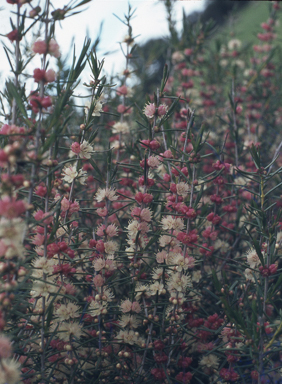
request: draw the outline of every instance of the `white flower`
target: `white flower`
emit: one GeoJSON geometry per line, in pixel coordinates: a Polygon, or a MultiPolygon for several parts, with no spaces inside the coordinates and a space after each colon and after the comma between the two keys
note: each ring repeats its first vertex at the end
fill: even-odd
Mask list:
{"type": "Polygon", "coordinates": [[[152,274],[152,278],[155,280],[161,279],[163,275],[163,268],[155,268],[157,269],[153,269],[152,274]]]}
{"type": "Polygon", "coordinates": [[[136,328],[141,324],[141,320],[136,317],[138,316],[133,315],[123,314],[119,322],[119,325],[124,328],[128,326],[131,328],[136,328]]]}
{"type": "Polygon", "coordinates": [[[189,187],[187,183],[181,182],[177,184],[176,185],[177,194],[181,196],[186,197],[188,193],[189,187]]]}
{"type": "MultiPolygon", "coordinates": [[[[96,100],[93,100],[93,103],[95,103],[94,109],[92,115],[93,116],[101,116],[101,115],[103,104],[101,101],[101,95],[100,98],[96,100]]],[[[87,115],[91,105],[91,104],[89,101],[85,103],[85,107],[84,110],[86,115],[87,115]]]]}
{"type": "Polygon", "coordinates": [[[48,297],[51,293],[56,293],[58,289],[55,285],[47,283],[48,282],[38,281],[37,282],[33,284],[32,291],[30,292],[31,296],[36,297],[40,296],[44,297],[48,297]]]}
{"type": "Polygon", "coordinates": [[[43,273],[48,276],[48,279],[56,277],[53,274],[53,267],[59,262],[53,259],[47,259],[46,257],[42,256],[32,261],[32,264],[34,269],[32,272],[32,276],[36,278],[41,278],[43,277],[43,273]]]}
{"type": "Polygon", "coordinates": [[[89,312],[91,315],[92,316],[98,316],[102,314],[102,312],[106,311],[107,303],[106,301],[91,301],[90,305],[89,306],[89,312]]]}
{"type": "Polygon", "coordinates": [[[110,255],[114,255],[114,254],[118,249],[118,244],[116,242],[110,241],[108,241],[104,243],[105,250],[105,254],[106,253],[110,255]]]}
{"type": "Polygon", "coordinates": [[[118,199],[118,196],[115,195],[115,190],[113,189],[103,189],[99,188],[95,196],[95,201],[96,199],[99,203],[100,202],[106,199],[107,199],[111,201],[114,201],[118,199]]]}
{"type": "Polygon", "coordinates": [[[192,278],[192,282],[198,283],[200,281],[201,277],[201,275],[202,275],[200,270],[196,270],[198,271],[193,271],[192,278]]]}
{"type": "Polygon", "coordinates": [[[58,321],[62,321],[69,320],[72,318],[78,317],[80,316],[79,311],[79,306],[73,303],[69,303],[67,304],[61,304],[60,307],[55,310],[55,314],[58,318],[58,321]]]}
{"type": "Polygon", "coordinates": [[[158,293],[156,292],[161,292],[164,288],[164,287],[163,283],[161,283],[157,281],[154,282],[154,283],[150,285],[148,291],[150,294],[151,295],[155,295],[158,293]]]}
{"type": "Polygon", "coordinates": [[[24,256],[25,250],[22,244],[22,239],[25,227],[24,221],[19,218],[15,218],[8,220],[2,217],[0,220],[0,237],[2,237],[1,242],[5,244],[8,248],[5,253],[5,259],[9,259],[15,256],[22,258],[24,256]]]}
{"type": "Polygon", "coordinates": [[[216,250],[220,249],[220,252],[223,254],[227,252],[230,247],[230,245],[225,241],[218,239],[217,239],[214,244],[215,251],[216,250]]]}
{"type": "Polygon", "coordinates": [[[58,335],[61,340],[68,342],[70,341],[70,338],[74,336],[77,340],[78,339],[81,337],[82,333],[82,325],[78,324],[80,323],[72,322],[68,322],[70,323],[65,322],[63,323],[61,323],[58,330],[58,335]]]}
{"type": "Polygon", "coordinates": [[[63,179],[63,180],[68,183],[71,184],[73,181],[78,175],[78,173],[76,169],[76,163],[75,165],[67,166],[66,165],[62,171],[63,179]]]}
{"type": "Polygon", "coordinates": [[[140,300],[143,294],[147,294],[145,295],[148,296],[148,287],[146,285],[139,283],[136,284],[135,293],[136,293],[135,298],[136,301],[140,300]]]}
{"type": "Polygon", "coordinates": [[[228,60],[224,59],[220,60],[219,64],[223,67],[226,67],[228,64],[228,60]]]}
{"type": "Polygon", "coordinates": [[[161,264],[165,262],[167,259],[167,253],[164,249],[163,251],[158,252],[156,256],[156,259],[157,263],[161,263],[161,264]]]}
{"type": "Polygon", "coordinates": [[[177,51],[172,54],[172,59],[173,63],[177,63],[183,60],[184,60],[185,57],[183,53],[179,51],[177,51]]]}
{"type": "Polygon", "coordinates": [[[152,168],[158,168],[160,164],[160,162],[157,157],[153,156],[150,156],[148,159],[148,165],[152,168]]]}
{"type": "Polygon", "coordinates": [[[233,39],[229,41],[228,44],[228,49],[231,50],[236,50],[240,48],[242,44],[243,43],[239,40],[237,39],[233,39]]]}
{"type": "Polygon", "coordinates": [[[87,173],[87,172],[82,170],[81,168],[78,173],[78,177],[77,175],[78,181],[79,181],[81,185],[85,185],[86,184],[87,176],[88,178],[87,173]]]}
{"type": "Polygon", "coordinates": [[[85,139],[81,145],[80,144],[80,149],[79,156],[80,158],[89,159],[91,158],[91,153],[93,152],[93,148],[85,139]]]}
{"type": "Polygon", "coordinates": [[[246,280],[250,280],[251,282],[255,283],[255,279],[254,275],[255,275],[253,271],[251,269],[247,268],[244,273],[246,280]]]}
{"type": "Polygon", "coordinates": [[[170,277],[168,281],[168,288],[170,291],[175,290],[175,291],[182,292],[186,290],[188,286],[192,285],[191,284],[191,280],[190,277],[185,275],[181,275],[180,273],[173,273],[170,277]]]}
{"type": "Polygon", "coordinates": [[[112,128],[112,133],[115,134],[119,133],[124,134],[129,133],[130,130],[128,124],[125,122],[118,122],[114,124],[112,128]]]}
{"type": "Polygon", "coordinates": [[[138,337],[133,330],[125,331],[121,330],[117,335],[117,341],[120,342],[126,343],[131,345],[139,343],[138,342],[138,337]]]}
{"type": "Polygon", "coordinates": [[[182,272],[182,269],[186,270],[190,267],[193,266],[193,262],[191,266],[191,261],[189,257],[184,258],[184,256],[180,254],[176,254],[170,258],[172,259],[168,262],[173,265],[175,265],[175,267],[178,272],[182,272]]]}
{"type": "Polygon", "coordinates": [[[239,60],[235,60],[235,66],[236,64],[239,68],[243,69],[245,66],[245,65],[244,61],[237,59],[239,60]]]}
{"type": "Polygon", "coordinates": [[[128,236],[135,239],[139,229],[138,230],[139,226],[139,222],[137,220],[134,220],[130,221],[128,226],[127,228],[128,232],[128,236]]]}
{"type": "Polygon", "coordinates": [[[97,272],[101,270],[105,267],[106,263],[104,259],[100,258],[96,258],[93,262],[94,268],[96,272],[97,270],[97,272]]]}
{"type": "Polygon", "coordinates": [[[180,218],[174,218],[170,215],[171,216],[167,216],[163,217],[161,222],[162,224],[162,228],[165,230],[170,230],[174,229],[179,231],[183,229],[184,228],[184,224],[182,219],[180,218]]]}
{"type": "Polygon", "coordinates": [[[209,355],[202,357],[202,358],[199,363],[201,365],[210,368],[218,368],[219,362],[219,360],[217,356],[213,354],[209,354],[209,355]]]}
{"type": "Polygon", "coordinates": [[[0,379],[0,383],[13,384],[17,384],[21,382],[20,363],[17,362],[13,359],[1,359],[0,379]]]}
{"type": "Polygon", "coordinates": [[[247,253],[247,262],[249,263],[250,267],[250,268],[254,269],[259,265],[261,264],[259,257],[257,254],[256,250],[254,248],[250,248],[247,253]]]}
{"type": "Polygon", "coordinates": [[[176,238],[168,235],[162,235],[159,239],[159,241],[160,247],[164,248],[165,247],[168,245],[171,245],[169,246],[173,247],[180,243],[179,242],[176,238]]]}

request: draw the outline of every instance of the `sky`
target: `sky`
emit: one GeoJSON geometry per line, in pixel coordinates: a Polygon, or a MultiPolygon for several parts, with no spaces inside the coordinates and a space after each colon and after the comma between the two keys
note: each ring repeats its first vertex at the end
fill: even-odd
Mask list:
{"type": "MultiPolygon", "coordinates": [[[[127,33],[127,27],[120,22],[113,14],[116,14],[119,18],[124,19],[124,14],[128,14],[128,3],[130,2],[132,9],[136,9],[132,21],[133,35],[138,36],[135,43],[140,44],[153,37],[168,36],[168,28],[166,20],[166,11],[162,0],[117,0],[92,0],[90,3],[80,8],[83,12],[61,21],[62,28],[58,27],[56,31],[56,37],[61,49],[62,55],[65,56],[72,50],[71,44],[73,37],[77,53],[81,48],[87,32],[90,38],[94,41],[98,34],[101,22],[103,21],[103,25],[101,37],[101,42],[97,54],[99,60],[106,58],[104,67],[107,73],[116,73],[122,71],[124,64],[124,59],[119,47],[119,44],[127,33]],[[106,52],[115,52],[113,53],[105,56],[106,52]]],[[[182,13],[183,8],[186,14],[204,8],[205,0],[176,0],[174,8],[174,16],[177,23],[176,25],[179,30],[181,25],[182,13]]],[[[5,0],[0,0],[0,34],[5,35],[11,31],[9,17],[16,18],[9,12],[12,10],[16,11],[16,6],[7,4],[5,0]]],[[[1,81],[9,75],[10,71],[10,67],[2,46],[1,45],[0,76],[1,81]]],[[[60,9],[69,2],[66,0],[56,0],[52,2],[60,9]]],[[[8,46],[10,44],[7,38],[2,37],[8,46]]],[[[38,0],[33,0],[32,4],[37,5],[38,0]]]]}

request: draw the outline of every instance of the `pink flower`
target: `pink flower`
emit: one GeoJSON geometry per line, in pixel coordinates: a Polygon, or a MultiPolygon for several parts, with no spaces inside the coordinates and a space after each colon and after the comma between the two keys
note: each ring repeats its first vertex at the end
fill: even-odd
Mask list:
{"type": "Polygon", "coordinates": [[[132,308],[131,308],[133,312],[139,313],[141,310],[140,304],[136,301],[132,303],[132,308]]]}
{"type": "Polygon", "coordinates": [[[44,240],[44,235],[42,235],[38,233],[33,237],[32,244],[33,244],[37,246],[40,246],[44,244],[45,238],[44,240]]]}
{"type": "Polygon", "coordinates": [[[141,220],[148,222],[150,222],[152,219],[152,215],[151,211],[147,208],[143,208],[145,209],[142,209],[140,216],[141,220]]]}
{"type": "Polygon", "coordinates": [[[101,217],[103,217],[107,216],[108,212],[107,208],[105,207],[103,208],[98,208],[96,212],[97,212],[97,214],[101,217]]]}
{"type": "Polygon", "coordinates": [[[40,185],[36,187],[35,194],[41,197],[44,197],[46,195],[47,191],[47,190],[46,186],[42,185],[40,185]]]}
{"type": "Polygon", "coordinates": [[[69,200],[64,197],[61,202],[61,208],[63,212],[67,212],[65,211],[69,210],[70,206],[70,204],[69,200]]]}
{"type": "Polygon", "coordinates": [[[73,285],[69,284],[66,284],[65,287],[65,293],[66,295],[70,295],[74,296],[76,293],[76,289],[73,285]]]}
{"type": "Polygon", "coordinates": [[[38,68],[33,70],[33,75],[35,82],[45,81],[45,75],[46,71],[38,68]]]}
{"type": "Polygon", "coordinates": [[[187,56],[189,56],[193,53],[193,49],[191,48],[187,48],[184,50],[184,54],[187,56]]]}
{"type": "Polygon", "coordinates": [[[6,337],[4,336],[0,336],[0,358],[7,358],[11,356],[12,352],[12,348],[10,340],[6,337]]]}
{"type": "Polygon", "coordinates": [[[146,117],[151,118],[153,118],[156,112],[156,107],[154,103],[150,103],[145,106],[143,111],[146,117]]]}
{"type": "Polygon", "coordinates": [[[101,287],[103,286],[105,282],[103,278],[100,274],[99,274],[95,276],[93,280],[95,287],[101,287]]]}
{"type": "Polygon", "coordinates": [[[1,149],[0,152],[0,166],[4,166],[5,164],[8,160],[8,156],[5,151],[1,149]]]}
{"type": "Polygon", "coordinates": [[[123,313],[126,313],[131,311],[132,306],[132,302],[128,300],[125,300],[121,305],[121,309],[123,313]]]}
{"type": "Polygon", "coordinates": [[[26,207],[24,201],[20,200],[16,201],[16,200],[17,199],[6,196],[1,200],[0,201],[0,216],[3,216],[7,218],[7,219],[11,219],[19,217],[20,215],[26,211],[26,207]]]}
{"type": "Polygon", "coordinates": [[[56,78],[56,74],[54,70],[52,69],[48,69],[50,70],[46,71],[45,78],[47,80],[45,81],[49,83],[55,81],[56,78]]]}
{"type": "Polygon", "coordinates": [[[101,237],[105,236],[105,232],[104,234],[105,229],[105,225],[101,225],[97,230],[97,235],[101,237]]]}
{"type": "Polygon", "coordinates": [[[121,95],[126,95],[128,94],[128,90],[126,86],[127,85],[123,85],[123,86],[117,88],[116,92],[121,95]]]}
{"type": "Polygon", "coordinates": [[[4,241],[0,239],[0,255],[1,257],[4,256],[8,248],[8,247],[4,242],[4,241]]]}
{"type": "Polygon", "coordinates": [[[32,49],[34,53],[42,54],[46,54],[47,52],[47,46],[45,42],[46,41],[40,40],[38,40],[33,44],[32,49]]]}
{"type": "Polygon", "coordinates": [[[17,29],[15,29],[6,35],[9,39],[12,42],[16,41],[20,41],[22,38],[17,29]]]}
{"type": "Polygon", "coordinates": [[[34,113],[38,113],[40,108],[47,108],[51,106],[52,104],[52,100],[50,96],[42,97],[39,96],[38,93],[34,92],[31,92],[29,99],[30,104],[34,113]]]}
{"type": "Polygon", "coordinates": [[[158,116],[162,117],[163,116],[167,113],[168,108],[165,104],[161,104],[160,106],[159,104],[158,111],[158,116]]]}
{"type": "Polygon", "coordinates": [[[51,39],[49,43],[48,52],[49,50],[50,55],[55,57],[56,58],[60,57],[61,53],[60,54],[59,46],[55,40],[53,39],[51,39]]]}
{"type": "Polygon", "coordinates": [[[127,108],[127,107],[122,104],[120,104],[119,106],[118,104],[117,111],[119,113],[124,114],[127,108]]]}
{"type": "Polygon", "coordinates": [[[52,104],[52,100],[50,96],[45,96],[47,97],[43,97],[41,100],[41,104],[43,108],[47,108],[51,106],[52,104]]]}
{"type": "Polygon", "coordinates": [[[117,235],[117,227],[113,224],[112,224],[108,226],[106,230],[107,235],[110,237],[118,236],[117,235]]]}
{"type": "Polygon", "coordinates": [[[51,69],[50,69],[47,71],[38,68],[34,70],[34,74],[33,75],[35,82],[39,82],[42,81],[45,83],[49,83],[54,81],[55,79],[55,71],[51,69]]]}
{"type": "Polygon", "coordinates": [[[80,207],[78,202],[76,201],[73,202],[73,204],[72,202],[69,210],[69,214],[72,215],[74,213],[79,211],[80,207]]]}

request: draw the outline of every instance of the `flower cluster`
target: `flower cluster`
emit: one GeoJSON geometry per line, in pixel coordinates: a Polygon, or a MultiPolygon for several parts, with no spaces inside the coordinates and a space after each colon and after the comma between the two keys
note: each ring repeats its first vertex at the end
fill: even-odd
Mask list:
{"type": "Polygon", "coordinates": [[[281,162],[277,140],[270,139],[273,133],[280,141],[281,107],[279,63],[275,48],[279,15],[279,2],[270,5],[270,18],[262,24],[254,46],[247,46],[234,35],[214,48],[206,44],[208,26],[187,27],[180,41],[172,44],[172,71],[165,66],[159,88],[145,100],[137,84],[130,88],[128,79],[134,73],[133,60],[134,40],[131,23],[131,7],[124,21],[129,31],[121,43],[125,59],[124,71],[114,80],[118,85],[115,91],[102,74],[103,63],[98,60],[89,42],[85,41],[81,54],[68,70],[60,56],[60,48],[54,37],[55,27],[72,9],[72,5],[50,12],[48,0],[43,10],[32,6],[30,1],[7,0],[7,4],[17,4],[16,25],[21,26],[7,35],[8,53],[14,49],[15,72],[4,93],[9,112],[3,107],[0,131],[0,332],[0,382],[9,384],[56,383],[147,383],[193,383],[252,384],[280,381],[281,304],[280,287],[282,235],[281,162]],[[86,101],[81,113],[74,101],[81,74],[87,64],[92,78],[84,84],[86,101]],[[31,60],[41,57],[41,67],[35,69],[23,60],[22,36],[32,49],[31,60]],[[35,41],[29,42],[24,22],[38,24],[45,33],[35,41]],[[33,81],[34,90],[28,95],[24,86],[26,75],[33,81]],[[30,19],[25,20],[26,11],[30,8],[30,19]]]}

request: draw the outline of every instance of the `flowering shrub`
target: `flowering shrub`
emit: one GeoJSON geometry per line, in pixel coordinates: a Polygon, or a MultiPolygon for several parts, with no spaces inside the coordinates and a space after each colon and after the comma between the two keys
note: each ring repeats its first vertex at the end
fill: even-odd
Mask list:
{"type": "Polygon", "coordinates": [[[6,50],[14,77],[7,81],[3,92],[0,161],[1,168],[0,231],[0,330],[0,383],[26,383],[277,383],[281,382],[281,343],[282,323],[281,300],[281,165],[280,150],[281,98],[279,84],[281,73],[275,45],[275,29],[279,16],[279,2],[273,2],[268,21],[263,24],[255,47],[245,46],[236,38],[223,42],[212,50],[206,45],[208,29],[198,25],[172,54],[173,68],[165,67],[160,87],[140,106],[134,107],[134,90],[128,86],[134,47],[131,23],[132,8],[123,21],[129,32],[122,43],[125,60],[125,68],[115,91],[102,74],[103,61],[98,60],[90,42],[86,40],[78,58],[74,57],[71,68],[64,71],[49,67],[50,55],[60,64],[60,50],[54,35],[57,22],[88,1],[51,11],[51,1],[45,0],[43,9],[31,7],[31,1],[6,0],[16,7],[16,28],[9,32],[6,50]],[[75,109],[74,91],[87,64],[91,71],[91,80],[85,86],[89,93],[82,112],[75,109]],[[28,28],[41,23],[44,34],[31,44],[31,56],[24,57],[21,52],[22,38],[29,39],[28,28]],[[29,72],[29,62],[36,54],[41,56],[41,67],[29,72]],[[27,95],[23,76],[33,78],[33,90],[27,95]]]}

